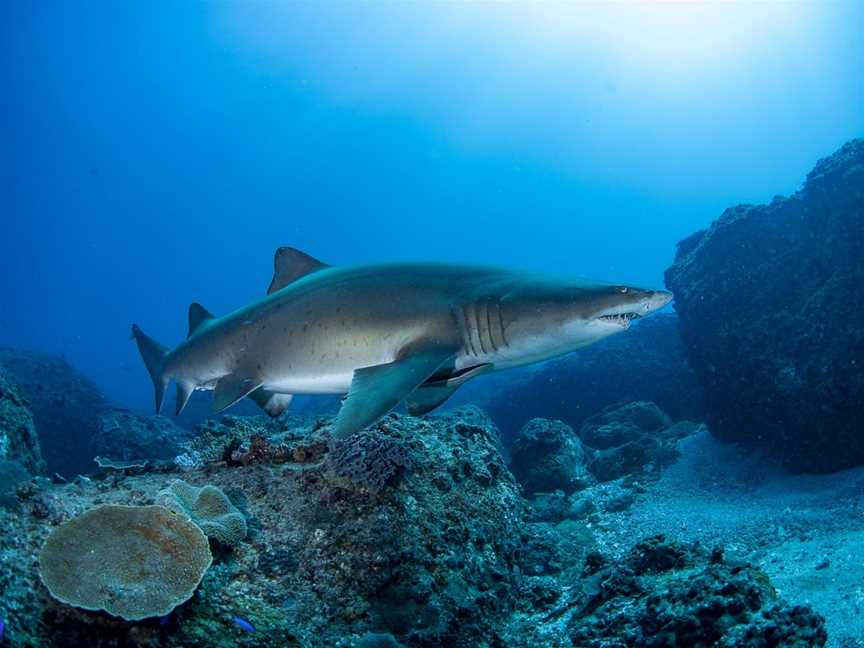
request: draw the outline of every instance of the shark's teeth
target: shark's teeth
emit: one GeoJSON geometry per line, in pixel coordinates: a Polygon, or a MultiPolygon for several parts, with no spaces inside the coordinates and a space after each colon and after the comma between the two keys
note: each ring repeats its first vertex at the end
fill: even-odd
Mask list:
{"type": "Polygon", "coordinates": [[[620,313],[600,316],[600,319],[616,323],[622,326],[628,326],[630,321],[642,318],[639,314],[632,312],[620,313]]]}

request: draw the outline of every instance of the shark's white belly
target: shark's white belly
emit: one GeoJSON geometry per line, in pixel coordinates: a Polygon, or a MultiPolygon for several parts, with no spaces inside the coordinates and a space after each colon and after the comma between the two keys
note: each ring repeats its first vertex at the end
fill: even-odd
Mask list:
{"type": "Polygon", "coordinates": [[[349,391],[353,375],[353,369],[344,371],[330,372],[317,374],[285,376],[284,378],[265,383],[264,388],[274,392],[290,394],[343,394],[349,391]]]}

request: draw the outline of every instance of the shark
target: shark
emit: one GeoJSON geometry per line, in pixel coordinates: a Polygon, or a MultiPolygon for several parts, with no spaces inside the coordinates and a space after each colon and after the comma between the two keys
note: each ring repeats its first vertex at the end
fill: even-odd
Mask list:
{"type": "Polygon", "coordinates": [[[485,373],[530,364],[568,353],[629,328],[631,323],[660,309],[672,300],[672,293],[626,285],[566,279],[519,270],[438,263],[400,263],[346,267],[330,266],[293,247],[280,247],[275,254],[273,277],[265,297],[220,318],[195,302],[188,309],[188,338],[170,350],[133,325],[132,334],[154,385],[156,413],[161,410],[166,389],[172,380],[176,383],[176,414],[180,415],[194,390],[210,390],[214,392],[212,410],[217,413],[248,397],[273,417],[285,411],[295,394],[344,394],[331,431],[333,438],[344,438],[373,424],[401,402],[415,417],[434,410],[469,380],[485,373]]]}

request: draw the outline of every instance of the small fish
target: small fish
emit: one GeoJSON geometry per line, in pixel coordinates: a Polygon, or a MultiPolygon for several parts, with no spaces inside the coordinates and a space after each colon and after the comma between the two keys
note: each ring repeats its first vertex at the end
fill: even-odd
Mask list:
{"type": "Polygon", "coordinates": [[[160,618],[159,623],[162,627],[166,626],[170,623],[171,619],[171,615],[165,615],[160,618]]]}
{"type": "Polygon", "coordinates": [[[238,616],[233,616],[232,619],[233,623],[246,632],[253,633],[256,631],[255,627],[248,621],[238,616]]]}

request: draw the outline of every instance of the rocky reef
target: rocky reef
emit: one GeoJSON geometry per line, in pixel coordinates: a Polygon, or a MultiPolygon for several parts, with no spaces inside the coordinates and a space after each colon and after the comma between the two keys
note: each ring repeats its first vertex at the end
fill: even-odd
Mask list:
{"type": "Polygon", "coordinates": [[[837,470],[864,463],[864,437],[861,433],[861,405],[864,400],[864,167],[864,139],[849,142],[833,155],[818,162],[799,192],[766,205],[742,205],[727,210],[711,227],[680,242],[674,264],[666,271],[666,281],[675,298],[686,355],[704,392],[704,421],[720,439],[758,444],[796,470],[820,472],[837,470]]]}
{"type": "MultiPolygon", "coordinates": [[[[575,460],[584,479],[572,493],[538,491],[556,483],[531,470],[527,459],[517,474],[538,487],[529,500],[501,456],[498,430],[481,410],[469,407],[419,419],[391,413],[371,429],[335,443],[329,436],[330,419],[231,417],[205,423],[195,438],[183,441],[177,460],[95,475],[60,484],[36,477],[15,489],[16,507],[0,507],[0,621],[5,622],[5,641],[12,646],[377,646],[594,646],[667,645],[822,646],[825,640],[822,619],[808,608],[788,605],[775,594],[762,571],[712,553],[654,538],[635,545],[624,561],[599,543],[595,532],[607,516],[618,516],[664,464],[645,454],[625,475],[600,483],[589,470],[595,455],[651,436],[664,448],[680,431],[655,405],[638,403],[602,411],[577,434],[564,424],[539,419],[522,435],[528,455],[540,447],[562,460],[538,463],[559,477],[564,463],[575,460]],[[191,598],[160,617],[131,620],[70,605],[51,595],[40,578],[39,551],[96,510],[142,518],[123,532],[135,537],[121,545],[175,547],[159,560],[175,560],[184,555],[175,544],[182,524],[210,525],[212,563],[191,598]],[[663,636],[665,643],[648,643],[649,636],[663,636]],[[179,517],[158,504],[172,506],[179,517]]],[[[95,538],[82,544],[68,543],[63,561],[85,565],[75,554],[97,544],[95,538]]],[[[172,608],[188,591],[177,586],[177,596],[159,604],[160,611],[172,608]]],[[[110,524],[106,536],[98,538],[109,554],[115,550],[110,524]]],[[[143,552],[120,553],[129,561],[148,557],[143,552]]],[[[59,597],[76,605],[73,594],[59,597]]]]}
{"type": "MultiPolygon", "coordinates": [[[[577,612],[567,621],[567,630],[573,645],[594,648],[617,646],[638,648],[660,646],[739,648],[777,646],[805,648],[825,644],[827,637],[822,620],[807,607],[787,605],[780,600],[765,575],[753,566],[726,560],[720,550],[706,551],[698,546],[690,547],[667,541],[663,535],[638,542],[620,564],[606,563],[602,556],[596,556],[587,569],[587,576],[580,585],[578,593],[568,605],[577,612]]],[[[552,614],[563,613],[567,610],[556,610],[552,614]]]]}
{"type": "Polygon", "coordinates": [[[501,430],[503,442],[508,445],[527,421],[534,418],[557,419],[578,430],[585,419],[604,407],[614,404],[642,400],[656,403],[675,420],[687,419],[701,421],[701,395],[696,378],[687,363],[679,336],[676,316],[659,314],[640,322],[623,335],[615,335],[567,356],[550,361],[542,365],[486,377],[464,388],[466,397],[479,404],[488,412],[501,430]]]}
{"type": "Polygon", "coordinates": [[[69,477],[92,470],[94,455],[90,449],[90,439],[101,430],[101,415],[109,403],[96,385],[59,356],[0,347],[0,366],[13,381],[28,404],[41,445],[47,471],[69,477]]]}
{"type": "MultiPolygon", "coordinates": [[[[116,461],[143,460],[171,460],[182,451],[182,444],[192,437],[191,431],[178,425],[169,417],[142,415],[114,405],[107,399],[93,382],[57,355],[0,348],[0,416],[6,416],[0,424],[0,433],[18,439],[17,443],[26,447],[27,451],[15,450],[17,458],[30,473],[42,471],[69,479],[94,471],[94,458],[98,456],[116,461]]],[[[0,462],[4,459],[3,442],[0,436],[0,462]]]]}
{"type": "MultiPolygon", "coordinates": [[[[97,421],[98,427],[93,430],[88,445],[89,457],[104,456],[116,460],[157,459],[171,460],[181,452],[184,443],[192,438],[192,432],[175,424],[171,418],[164,416],[148,416],[117,408],[104,408],[97,421]]],[[[89,465],[88,470],[81,472],[87,472],[93,467],[89,465]]]]}
{"type": "Polygon", "coordinates": [[[654,403],[640,401],[621,405],[612,405],[586,420],[578,433],[562,422],[543,419],[534,419],[525,425],[510,448],[511,468],[522,484],[525,494],[561,492],[567,496],[601,482],[609,482],[625,477],[646,479],[656,477],[662,467],[675,459],[678,454],[675,446],[681,438],[696,431],[697,425],[686,420],[675,423],[654,403]]]}
{"type": "MultiPolygon", "coordinates": [[[[16,462],[20,468],[33,474],[38,474],[44,471],[41,448],[31,413],[27,402],[21,394],[17,386],[4,371],[0,370],[0,462],[16,462]]],[[[4,490],[0,484],[0,491],[4,490]]]]}

